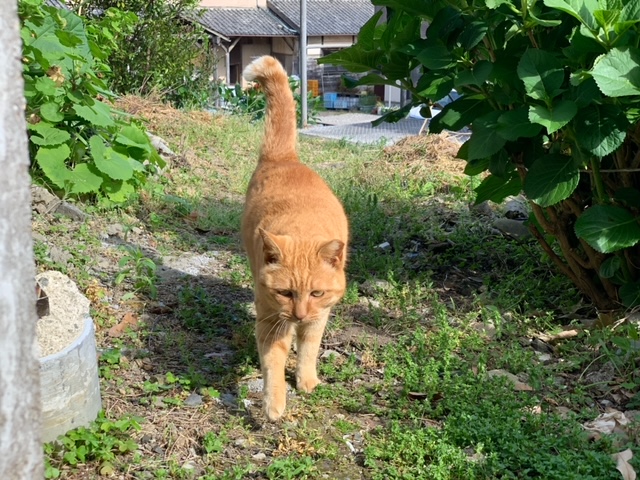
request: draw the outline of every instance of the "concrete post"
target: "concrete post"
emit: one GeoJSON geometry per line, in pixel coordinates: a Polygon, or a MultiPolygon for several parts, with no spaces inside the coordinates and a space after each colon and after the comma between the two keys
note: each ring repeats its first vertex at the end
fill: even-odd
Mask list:
{"type": "Polygon", "coordinates": [[[21,51],[16,0],[0,0],[0,102],[0,199],[0,479],[15,480],[31,480],[44,478],[43,456],[40,432],[40,387],[38,362],[35,346],[35,328],[36,324],[34,263],[31,234],[30,180],[24,108],[24,88],[22,76],[21,51]]]}

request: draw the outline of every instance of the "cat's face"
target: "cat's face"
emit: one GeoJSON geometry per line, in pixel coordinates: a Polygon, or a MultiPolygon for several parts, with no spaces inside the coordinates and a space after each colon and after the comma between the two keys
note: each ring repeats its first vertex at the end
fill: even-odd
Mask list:
{"type": "Polygon", "coordinates": [[[322,243],[311,242],[307,243],[293,241],[290,237],[277,237],[269,234],[265,242],[265,263],[260,275],[261,292],[268,297],[261,300],[267,301],[274,310],[278,311],[280,319],[296,323],[303,322],[312,322],[324,314],[342,298],[345,290],[344,257],[344,243],[338,240],[322,243]]]}

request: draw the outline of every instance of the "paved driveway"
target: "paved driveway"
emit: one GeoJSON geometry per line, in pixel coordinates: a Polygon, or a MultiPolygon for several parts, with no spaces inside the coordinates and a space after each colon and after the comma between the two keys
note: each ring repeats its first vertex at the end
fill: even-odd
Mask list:
{"type": "MultiPolygon", "coordinates": [[[[360,113],[346,113],[328,112],[319,116],[319,124],[300,130],[300,134],[305,135],[340,140],[344,140],[355,143],[392,145],[403,138],[419,134],[425,120],[407,117],[395,123],[388,123],[384,122],[376,127],[371,126],[371,122],[380,116],[360,113]]],[[[451,134],[462,143],[469,137],[464,134],[451,134]]]]}

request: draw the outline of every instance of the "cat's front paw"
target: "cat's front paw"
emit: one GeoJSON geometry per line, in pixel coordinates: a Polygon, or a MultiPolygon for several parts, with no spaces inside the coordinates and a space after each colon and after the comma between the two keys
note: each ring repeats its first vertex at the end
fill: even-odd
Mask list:
{"type": "Polygon", "coordinates": [[[317,376],[310,376],[305,378],[299,377],[296,379],[296,383],[297,389],[307,393],[309,393],[313,391],[317,385],[321,383],[317,376]]]}
{"type": "Polygon", "coordinates": [[[265,414],[269,421],[274,422],[280,419],[283,415],[285,410],[286,404],[286,397],[278,395],[273,396],[265,396],[264,399],[264,406],[263,404],[265,414]]]}

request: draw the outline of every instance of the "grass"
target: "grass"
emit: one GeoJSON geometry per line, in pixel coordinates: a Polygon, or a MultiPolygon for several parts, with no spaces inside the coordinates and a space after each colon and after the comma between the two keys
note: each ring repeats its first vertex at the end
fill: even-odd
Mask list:
{"type": "Polygon", "coordinates": [[[48,256],[52,246],[63,246],[73,257],[63,268],[87,293],[98,328],[101,384],[105,412],[92,427],[69,432],[58,446],[45,445],[49,478],[107,478],[112,474],[124,479],[304,479],[337,478],[466,480],[471,479],[620,479],[611,455],[628,447],[638,454],[638,427],[628,427],[626,436],[590,435],[581,425],[595,418],[607,405],[623,411],[640,406],[636,354],[637,329],[593,330],[579,322],[595,314],[566,280],[555,272],[535,244],[507,239],[493,229],[489,220],[469,208],[474,182],[460,174],[462,166],[450,157],[452,146],[414,141],[389,149],[301,138],[300,157],[322,174],[344,202],[352,230],[348,289],[327,330],[319,371],[324,382],[310,395],[291,393],[286,417],[281,424],[267,424],[262,416],[258,359],[253,339],[251,277],[239,244],[238,228],[243,193],[257,158],[262,126],[238,117],[211,117],[198,112],[170,112],[164,116],[138,98],[127,100],[142,107],[154,131],[167,139],[178,155],[163,175],[147,184],[136,203],[116,210],[93,210],[90,221],[81,225],[56,217],[35,217],[36,255],[40,269],[55,267],[48,256]],[[543,361],[531,340],[574,328],[580,334],[549,346],[549,358],[543,361]],[[140,323],[118,338],[107,333],[128,312],[136,315],[140,323]],[[114,224],[122,226],[120,234],[104,236],[114,224]],[[614,373],[597,379],[591,374],[609,370],[614,373]]]}

